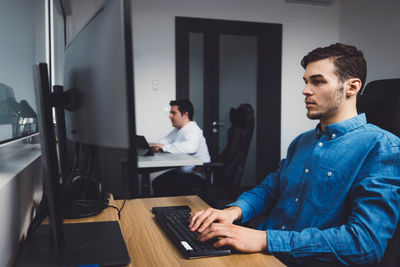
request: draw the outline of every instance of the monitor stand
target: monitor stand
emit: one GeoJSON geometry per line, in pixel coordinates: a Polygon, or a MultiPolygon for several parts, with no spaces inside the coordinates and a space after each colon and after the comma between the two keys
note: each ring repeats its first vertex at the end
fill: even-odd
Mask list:
{"type": "Polygon", "coordinates": [[[118,221],[109,221],[105,222],[81,223],[63,224],[64,231],[65,245],[62,249],[55,249],[49,235],[49,225],[40,225],[31,238],[24,246],[16,266],[75,266],[84,265],[107,266],[113,266],[128,265],[130,260],[118,221]]]}

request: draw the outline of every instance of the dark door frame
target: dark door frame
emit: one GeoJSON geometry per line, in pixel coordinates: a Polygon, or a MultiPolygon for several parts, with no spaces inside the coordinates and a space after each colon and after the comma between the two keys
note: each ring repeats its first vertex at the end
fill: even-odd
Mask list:
{"type": "Polygon", "coordinates": [[[208,118],[219,115],[218,107],[219,99],[219,67],[218,34],[224,34],[256,36],[258,57],[257,68],[257,107],[255,111],[257,115],[256,127],[257,131],[256,172],[256,178],[257,184],[270,172],[277,168],[280,158],[281,122],[281,81],[282,51],[282,24],[234,21],[181,17],[175,17],[176,43],[176,99],[189,98],[189,33],[197,32],[204,34],[204,99],[208,101],[207,107],[204,111],[204,132],[211,131],[211,122],[208,118]]]}

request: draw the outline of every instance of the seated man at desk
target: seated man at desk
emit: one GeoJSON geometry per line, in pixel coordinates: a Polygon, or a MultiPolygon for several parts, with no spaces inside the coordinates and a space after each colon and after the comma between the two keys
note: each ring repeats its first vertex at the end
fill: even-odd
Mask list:
{"type": "MultiPolygon", "coordinates": [[[[205,139],[202,131],[193,120],[194,110],[193,104],[186,98],[181,100],[170,101],[171,108],[169,117],[174,128],[168,135],[163,138],[156,144],[151,144],[150,147],[155,151],[161,150],[165,152],[176,153],[184,153],[189,154],[200,159],[204,162],[210,162],[210,157],[205,139]]],[[[201,186],[203,182],[203,176],[202,169],[191,166],[186,166],[166,172],[155,179],[152,184],[155,196],[182,195],[187,193],[192,188],[201,186]]]]}
{"type": "Polygon", "coordinates": [[[289,145],[286,158],[281,161],[278,169],[269,175],[255,188],[242,194],[236,201],[223,210],[219,210],[210,208],[196,213],[192,216],[189,227],[193,231],[197,230],[201,233],[199,239],[204,241],[217,236],[221,237],[213,246],[229,245],[242,252],[263,252],[271,253],[287,263],[302,265],[307,259],[346,264],[357,264],[378,263],[382,258],[389,240],[394,235],[400,212],[400,139],[392,134],[371,124],[367,124],[365,114],[358,114],[356,108],[356,99],[358,92],[362,89],[366,76],[366,62],[362,52],[353,46],[338,43],[327,47],[315,49],[303,58],[301,64],[305,69],[304,79],[305,85],[303,91],[308,119],[319,120],[317,127],[300,135],[289,145]],[[231,224],[235,221],[245,222],[267,211],[270,216],[258,226],[257,230],[231,224]]]}

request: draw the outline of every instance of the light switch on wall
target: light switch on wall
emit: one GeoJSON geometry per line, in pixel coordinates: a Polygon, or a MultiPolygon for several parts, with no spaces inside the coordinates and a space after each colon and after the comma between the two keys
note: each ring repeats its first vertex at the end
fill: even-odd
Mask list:
{"type": "Polygon", "coordinates": [[[154,90],[158,90],[158,88],[159,82],[157,77],[153,76],[152,79],[152,89],[154,90]]]}

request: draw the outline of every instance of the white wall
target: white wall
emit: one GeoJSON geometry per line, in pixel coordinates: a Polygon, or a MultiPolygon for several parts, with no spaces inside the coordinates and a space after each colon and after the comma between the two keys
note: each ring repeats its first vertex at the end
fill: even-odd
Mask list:
{"type": "Polygon", "coordinates": [[[175,16],[181,16],[245,21],[279,23],[283,24],[282,82],[282,143],[281,153],[282,157],[286,156],[286,150],[291,140],[300,133],[315,126],[316,122],[308,120],[305,115],[304,97],[300,94],[304,83],[302,79],[303,73],[300,63],[303,56],[310,50],[319,46],[324,46],[339,41],[339,30],[340,4],[337,0],[332,6],[328,7],[293,4],[288,4],[283,0],[254,0],[250,1],[242,0],[139,0],[132,0],[134,42],[136,115],[137,132],[146,136],[150,140],[155,140],[166,134],[171,128],[168,117],[169,101],[175,98],[175,16]],[[152,81],[155,77],[159,83],[157,91],[152,88],[152,81]]]}
{"type": "Polygon", "coordinates": [[[400,1],[396,0],[349,0],[343,2],[341,8],[340,33],[340,41],[355,45],[363,51],[367,60],[368,69],[367,82],[379,79],[392,78],[400,78],[400,1]]]}

